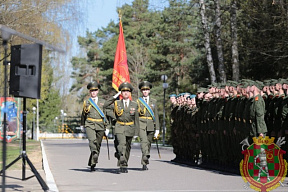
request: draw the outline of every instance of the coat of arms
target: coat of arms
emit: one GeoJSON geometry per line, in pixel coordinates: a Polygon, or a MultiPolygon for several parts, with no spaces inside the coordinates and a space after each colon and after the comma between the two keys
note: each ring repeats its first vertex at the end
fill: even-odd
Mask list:
{"type": "Polygon", "coordinates": [[[245,182],[245,187],[249,187],[257,191],[265,192],[275,189],[280,186],[284,186],[283,183],[287,173],[287,162],[283,158],[283,156],[286,152],[279,147],[285,143],[284,138],[279,138],[275,145],[274,141],[274,137],[269,138],[267,135],[264,139],[261,135],[259,138],[253,137],[253,144],[250,145],[247,138],[241,142],[242,146],[242,154],[244,155],[244,159],[240,163],[240,172],[242,177],[245,182]],[[249,146],[245,149],[243,148],[245,145],[249,146]]]}

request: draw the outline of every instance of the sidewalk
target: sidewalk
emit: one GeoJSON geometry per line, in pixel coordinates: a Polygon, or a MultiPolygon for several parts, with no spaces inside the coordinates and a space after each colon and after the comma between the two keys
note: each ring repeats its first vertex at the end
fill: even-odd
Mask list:
{"type": "MultiPolygon", "coordinates": [[[[43,190],[41,185],[36,176],[35,176],[27,162],[26,161],[25,180],[22,180],[22,169],[20,170],[9,170],[9,167],[5,172],[5,191],[10,192],[10,191],[29,192],[41,192],[45,191],[43,190]]],[[[47,186],[48,184],[49,190],[47,191],[53,191],[49,189],[52,188],[54,191],[58,191],[56,186],[56,190],[55,189],[55,184],[53,178],[54,177],[50,175],[51,173],[48,163],[43,143],[41,140],[41,144],[43,169],[38,169],[37,171],[45,182],[47,186]],[[49,183],[47,183],[47,178],[48,180],[49,183]]],[[[0,187],[2,192],[2,180],[3,175],[1,175],[1,183],[0,187]]],[[[22,159],[18,160],[22,162],[22,159]]],[[[9,163],[11,162],[6,162],[9,163]]]]}
{"type": "MultiPolygon", "coordinates": [[[[6,170],[5,175],[6,173],[5,182],[5,191],[10,192],[14,191],[13,192],[17,191],[22,192],[43,192],[43,190],[41,186],[36,177],[30,169],[30,168],[27,167],[25,173],[26,178],[30,178],[22,181],[22,170],[6,170]]],[[[37,170],[41,176],[44,181],[46,180],[45,174],[44,170],[37,170]]],[[[2,189],[2,174],[1,176],[1,191],[2,189]]]]}

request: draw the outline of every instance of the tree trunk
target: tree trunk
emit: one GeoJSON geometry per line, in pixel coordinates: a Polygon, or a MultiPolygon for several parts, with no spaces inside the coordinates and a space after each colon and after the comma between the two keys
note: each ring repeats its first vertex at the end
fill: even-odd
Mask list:
{"type": "Polygon", "coordinates": [[[235,81],[239,81],[240,74],[239,67],[239,55],[238,50],[237,33],[237,23],[236,6],[236,0],[232,0],[231,3],[231,30],[232,48],[232,79],[235,81]]]}
{"type": "Polygon", "coordinates": [[[212,57],[210,43],[210,38],[207,23],[207,19],[205,15],[205,7],[204,0],[199,0],[200,7],[200,11],[201,19],[204,35],[204,43],[206,51],[206,55],[208,67],[209,70],[211,83],[215,83],[216,81],[216,76],[213,62],[212,57]]]}
{"type": "Polygon", "coordinates": [[[216,18],[215,23],[216,23],[215,27],[216,43],[218,59],[218,69],[220,77],[220,82],[222,83],[226,83],[226,76],[224,62],[223,51],[222,44],[221,31],[221,27],[222,23],[221,22],[221,18],[220,7],[219,0],[214,0],[216,6],[215,7],[215,16],[216,18]]]}

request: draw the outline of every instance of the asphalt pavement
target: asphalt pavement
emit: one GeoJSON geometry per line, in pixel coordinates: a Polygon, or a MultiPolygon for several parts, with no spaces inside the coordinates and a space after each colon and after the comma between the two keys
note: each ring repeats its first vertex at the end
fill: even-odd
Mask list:
{"type": "MultiPolygon", "coordinates": [[[[178,192],[235,192],[254,191],[254,190],[244,188],[244,182],[241,176],[237,175],[210,170],[206,170],[172,162],[175,156],[171,147],[160,147],[161,160],[159,157],[155,145],[152,146],[151,153],[150,163],[147,171],[142,171],[141,160],[141,151],[139,143],[133,144],[128,165],[128,173],[119,173],[116,158],[114,158],[114,149],[112,140],[109,141],[109,146],[110,160],[108,160],[108,152],[105,139],[103,141],[98,163],[95,172],[91,172],[87,164],[90,152],[87,139],[60,139],[56,140],[42,140],[43,160],[44,170],[37,170],[48,185],[50,192],[96,191],[119,191],[178,192]]],[[[21,171],[9,171],[9,168],[6,172],[6,182],[5,191],[30,191],[37,192],[43,190],[36,177],[23,181],[21,179],[21,171]]],[[[281,192],[288,191],[287,178],[284,183],[285,187],[279,187],[273,191],[281,192]]],[[[34,174],[28,168],[26,172],[27,177],[34,174]]]]}

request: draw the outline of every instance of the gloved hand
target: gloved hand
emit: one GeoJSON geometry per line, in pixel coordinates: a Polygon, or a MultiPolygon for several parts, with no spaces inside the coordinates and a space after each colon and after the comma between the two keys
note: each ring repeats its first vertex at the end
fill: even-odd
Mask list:
{"type": "Polygon", "coordinates": [[[83,133],[87,132],[86,131],[84,126],[82,124],[80,127],[80,131],[83,133]]]}
{"type": "Polygon", "coordinates": [[[157,138],[158,138],[159,132],[159,130],[155,130],[155,132],[154,137],[157,138]]]}
{"type": "Polygon", "coordinates": [[[114,98],[115,100],[121,93],[121,91],[120,91],[112,97],[114,98]]]}
{"type": "Polygon", "coordinates": [[[105,134],[108,138],[109,130],[110,129],[106,129],[105,132],[105,134]]]}

